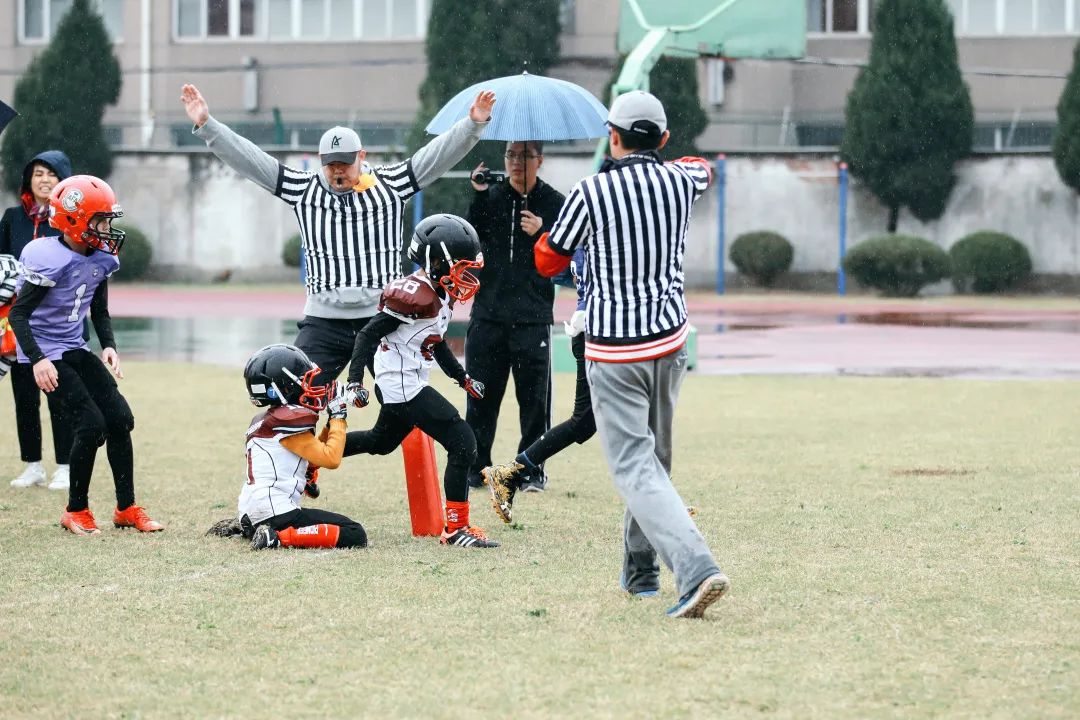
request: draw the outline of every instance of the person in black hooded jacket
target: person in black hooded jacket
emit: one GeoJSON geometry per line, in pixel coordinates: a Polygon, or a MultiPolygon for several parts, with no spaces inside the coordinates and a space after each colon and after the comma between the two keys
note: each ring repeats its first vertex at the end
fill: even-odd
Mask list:
{"type": "MultiPolygon", "coordinates": [[[[481,285],[471,312],[465,347],[466,367],[472,376],[483,379],[487,388],[483,399],[468,398],[466,422],[472,427],[477,441],[477,457],[468,475],[471,487],[482,487],[481,469],[489,465],[500,407],[511,372],[519,407],[520,437],[518,453],[531,445],[550,428],[551,364],[550,360],[551,328],[553,321],[554,284],[538,274],[534,263],[533,246],[541,234],[551,228],[561,209],[565,197],[536,176],[543,162],[543,143],[536,141],[507,143],[505,155],[506,179],[497,183],[472,183],[476,192],[467,217],[478,232],[485,266],[477,272],[481,285]]],[[[523,491],[543,491],[547,481],[542,465],[520,486],[523,491]]],[[[483,163],[473,172],[484,170],[483,163]]]]}
{"type": "MultiPolygon", "coordinates": [[[[58,150],[47,150],[36,155],[25,167],[20,192],[20,204],[8,208],[0,219],[0,255],[10,255],[17,259],[26,245],[34,239],[51,236],[57,236],[61,233],[49,224],[49,195],[55,185],[72,174],[71,162],[65,154],[58,150]]],[[[28,487],[45,485],[47,478],[42,462],[42,430],[40,420],[40,391],[34,379],[30,364],[15,363],[10,372],[15,403],[17,431],[22,461],[28,464],[22,473],[11,482],[12,487],[28,487]]],[[[73,440],[72,427],[61,415],[50,408],[54,450],[57,468],[48,484],[49,489],[67,490],[69,485],[68,459],[73,440]]]]}

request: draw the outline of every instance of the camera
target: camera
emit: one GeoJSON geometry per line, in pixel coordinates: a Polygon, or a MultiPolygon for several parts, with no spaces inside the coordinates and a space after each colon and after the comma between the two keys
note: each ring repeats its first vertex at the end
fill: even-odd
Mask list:
{"type": "Polygon", "coordinates": [[[478,171],[471,176],[472,182],[482,185],[486,185],[502,182],[506,179],[506,173],[495,171],[488,169],[484,169],[478,171]]]}

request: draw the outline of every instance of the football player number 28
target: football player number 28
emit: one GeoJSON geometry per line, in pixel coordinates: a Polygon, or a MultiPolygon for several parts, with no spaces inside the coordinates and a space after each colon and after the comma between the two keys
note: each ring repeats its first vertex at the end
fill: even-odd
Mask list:
{"type": "Polygon", "coordinates": [[[409,278],[401,278],[391,283],[391,286],[398,288],[409,294],[415,294],[420,287],[419,283],[409,278]]]}
{"type": "Polygon", "coordinates": [[[69,322],[76,322],[78,319],[79,309],[80,309],[87,286],[84,282],[75,290],[75,298],[73,308],[68,318],[67,318],[69,322]]]}

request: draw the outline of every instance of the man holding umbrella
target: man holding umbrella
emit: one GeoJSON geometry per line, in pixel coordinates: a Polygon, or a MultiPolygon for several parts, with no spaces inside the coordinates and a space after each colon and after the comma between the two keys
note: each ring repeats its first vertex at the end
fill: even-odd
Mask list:
{"type": "MultiPolygon", "coordinates": [[[[543,161],[543,143],[539,141],[507,142],[505,156],[506,181],[492,182],[482,162],[474,172],[472,184],[476,192],[466,217],[478,232],[485,265],[478,273],[480,287],[471,312],[465,347],[466,366],[472,374],[483,379],[487,388],[483,399],[467,398],[467,421],[477,438],[477,456],[468,476],[472,487],[484,486],[480,470],[491,464],[491,453],[501,404],[509,377],[513,374],[521,434],[517,452],[526,449],[550,428],[550,395],[551,385],[550,330],[553,323],[554,284],[537,273],[532,249],[540,234],[550,229],[562,206],[565,197],[537,176],[543,161]]],[[[520,488],[524,491],[542,492],[547,482],[542,465],[534,468],[520,488]]]]}

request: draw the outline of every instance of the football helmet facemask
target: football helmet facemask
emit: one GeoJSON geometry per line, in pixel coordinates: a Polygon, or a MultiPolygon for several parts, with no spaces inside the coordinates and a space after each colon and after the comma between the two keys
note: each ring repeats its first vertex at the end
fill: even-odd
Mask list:
{"type": "Polygon", "coordinates": [[[295,346],[284,344],[273,344],[260,349],[248,361],[244,370],[245,383],[251,402],[258,407],[273,406],[287,404],[300,405],[317,412],[325,409],[327,400],[327,386],[313,384],[314,380],[321,372],[320,368],[312,362],[304,352],[295,346]]]}
{"type": "Polygon", "coordinates": [[[461,217],[449,214],[436,214],[423,219],[415,228],[407,253],[409,259],[423,268],[430,278],[446,291],[449,296],[462,303],[471,299],[479,289],[480,281],[472,271],[483,267],[483,259],[477,234],[472,225],[461,217]]]}

